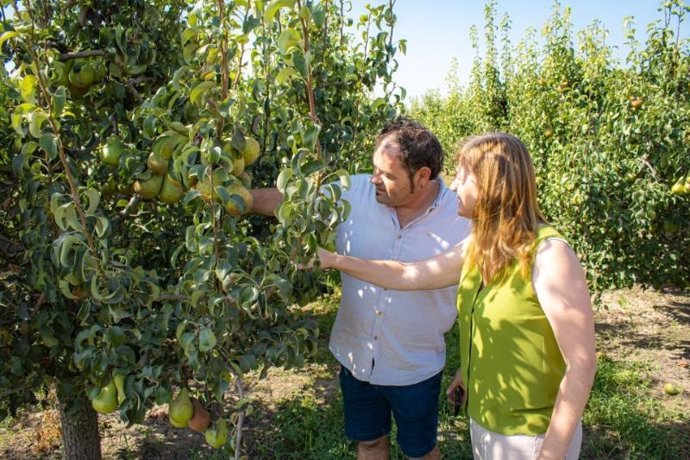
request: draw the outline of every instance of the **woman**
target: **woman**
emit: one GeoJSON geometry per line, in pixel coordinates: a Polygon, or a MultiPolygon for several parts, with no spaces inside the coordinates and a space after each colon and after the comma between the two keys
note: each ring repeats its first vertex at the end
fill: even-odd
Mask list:
{"type": "Polygon", "coordinates": [[[319,257],[322,268],[334,268],[388,289],[407,290],[440,288],[460,282],[458,293],[461,366],[446,392],[452,403],[458,387],[463,391],[462,403],[469,416],[473,450],[475,459],[559,458],[578,458],[581,440],[581,417],[592,386],[595,370],[594,326],[590,298],[583,270],[577,257],[563,237],[547,224],[537,205],[534,169],[527,149],[520,140],[510,134],[493,133],[469,138],[462,146],[458,156],[457,176],[451,186],[458,196],[459,214],[473,220],[472,234],[452,250],[430,259],[414,263],[364,260],[320,250],[319,257]]]}

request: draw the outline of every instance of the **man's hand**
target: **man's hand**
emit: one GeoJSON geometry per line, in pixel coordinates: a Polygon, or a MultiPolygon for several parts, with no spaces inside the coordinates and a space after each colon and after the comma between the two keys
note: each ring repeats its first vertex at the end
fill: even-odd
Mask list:
{"type": "Polygon", "coordinates": [[[335,261],[336,253],[332,252],[320,247],[317,252],[317,257],[319,261],[320,267],[324,269],[332,268],[335,261]]]}
{"type": "Polygon", "coordinates": [[[332,268],[331,264],[336,254],[327,250],[322,248],[318,248],[317,252],[316,257],[311,259],[307,262],[303,264],[296,264],[297,268],[301,270],[308,270],[313,269],[316,264],[315,262],[318,261],[319,263],[319,267],[323,269],[332,268]]]}

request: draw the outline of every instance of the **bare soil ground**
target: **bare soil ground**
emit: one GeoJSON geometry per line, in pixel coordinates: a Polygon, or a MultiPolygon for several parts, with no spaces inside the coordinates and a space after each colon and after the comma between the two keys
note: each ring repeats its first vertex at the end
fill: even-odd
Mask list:
{"type": "MultiPolygon", "coordinates": [[[[650,365],[653,375],[652,392],[671,412],[690,413],[690,294],[672,290],[658,291],[631,289],[606,293],[595,315],[599,353],[612,359],[642,362],[650,365]],[[681,394],[672,397],[663,392],[665,383],[673,383],[683,389],[681,394]]],[[[254,458],[255,447],[251,445],[264,437],[259,433],[271,429],[271,421],[280,403],[302,397],[308,391],[312,397],[317,392],[319,404],[327,404],[339,397],[335,366],[323,357],[299,370],[272,369],[266,379],[261,380],[255,375],[247,375],[246,390],[257,410],[246,420],[243,450],[249,458],[254,458]]],[[[212,453],[206,446],[202,435],[186,429],[175,429],[168,424],[166,407],[156,407],[150,411],[145,424],[128,428],[118,420],[116,415],[100,416],[103,456],[107,459],[178,459],[205,458],[212,453]]],[[[59,416],[55,410],[25,411],[18,419],[0,424],[0,459],[61,459],[59,416]]]]}

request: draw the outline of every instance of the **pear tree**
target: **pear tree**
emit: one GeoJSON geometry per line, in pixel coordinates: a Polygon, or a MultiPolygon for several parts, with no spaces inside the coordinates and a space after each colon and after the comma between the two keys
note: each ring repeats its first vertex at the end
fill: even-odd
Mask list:
{"type": "Polygon", "coordinates": [[[0,275],[0,416],[12,414],[25,404],[35,404],[40,389],[55,388],[61,410],[64,458],[101,458],[97,413],[115,412],[128,424],[141,423],[153,404],[167,404],[172,425],[202,431],[210,446],[240,451],[243,419],[248,408],[242,377],[252,370],[264,375],[270,366],[299,367],[316,351],[318,331],[314,321],[303,316],[299,307],[324,292],[315,275],[295,269],[295,263],[332,241],[334,227],[348,214],[348,204],[338,199],[350,173],[368,166],[372,140],[381,125],[399,113],[404,92],[392,83],[396,53],[405,47],[404,41],[393,41],[393,3],[367,9],[357,21],[346,16],[350,2],[180,0],[70,1],[33,0],[2,3],[4,23],[0,43],[5,63],[0,91],[3,104],[0,198],[0,255],[4,269],[0,275]],[[286,197],[273,220],[251,215],[250,187],[277,186],[286,197]],[[240,403],[228,404],[232,392],[240,403]]]}

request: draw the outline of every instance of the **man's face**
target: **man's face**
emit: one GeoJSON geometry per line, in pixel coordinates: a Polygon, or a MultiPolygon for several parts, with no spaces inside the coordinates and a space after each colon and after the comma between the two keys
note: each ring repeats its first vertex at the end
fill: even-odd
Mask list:
{"type": "Polygon", "coordinates": [[[376,198],[379,203],[394,207],[405,205],[413,195],[411,188],[411,182],[407,171],[402,164],[400,157],[401,153],[398,145],[393,134],[384,138],[374,153],[373,160],[374,169],[371,180],[372,184],[376,186],[376,198]]]}

